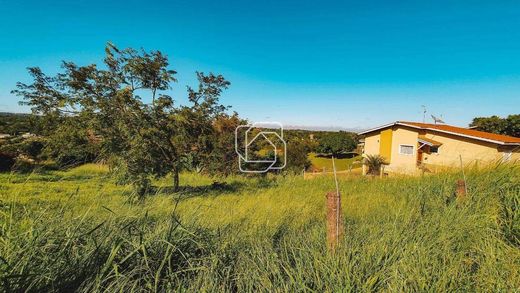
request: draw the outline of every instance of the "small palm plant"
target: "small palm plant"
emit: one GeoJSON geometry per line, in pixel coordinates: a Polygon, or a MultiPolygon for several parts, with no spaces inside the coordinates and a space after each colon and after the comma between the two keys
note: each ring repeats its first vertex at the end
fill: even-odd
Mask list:
{"type": "Polygon", "coordinates": [[[365,162],[364,162],[368,167],[368,174],[375,175],[379,175],[380,171],[382,165],[387,164],[386,159],[382,156],[378,154],[374,154],[376,155],[367,155],[365,158],[365,162]]]}

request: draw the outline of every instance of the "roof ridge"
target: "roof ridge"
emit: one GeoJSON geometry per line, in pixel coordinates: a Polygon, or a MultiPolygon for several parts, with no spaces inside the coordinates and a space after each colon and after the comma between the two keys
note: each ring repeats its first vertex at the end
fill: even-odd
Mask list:
{"type": "Polygon", "coordinates": [[[431,130],[474,139],[479,140],[485,141],[502,145],[520,145],[520,137],[517,137],[487,132],[455,126],[450,125],[446,124],[432,124],[416,122],[401,121],[397,121],[392,123],[387,124],[358,133],[362,135],[385,128],[392,127],[396,125],[401,125],[410,127],[418,129],[431,130]]]}
{"type": "Polygon", "coordinates": [[[473,129],[464,128],[456,126],[445,124],[435,124],[415,122],[401,121],[397,121],[396,124],[402,124],[410,126],[418,127],[422,129],[430,129],[440,131],[449,132],[456,135],[460,135],[483,139],[495,141],[506,143],[520,143],[520,138],[512,136],[487,132],[473,129]]]}

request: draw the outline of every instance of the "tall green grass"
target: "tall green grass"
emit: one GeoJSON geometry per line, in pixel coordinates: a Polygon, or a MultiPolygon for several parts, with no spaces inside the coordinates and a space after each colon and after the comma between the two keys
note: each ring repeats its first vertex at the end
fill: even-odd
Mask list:
{"type": "Polygon", "coordinates": [[[325,243],[325,193],[335,188],[331,178],[304,180],[300,177],[247,178],[235,177],[226,179],[227,184],[212,184],[214,179],[194,174],[183,174],[184,191],[176,194],[170,192],[169,178],[155,182],[158,190],[143,203],[133,203],[131,187],[116,185],[103,167],[87,165],[69,171],[26,175],[0,174],[0,279],[2,291],[90,291],[379,291],[518,291],[520,287],[520,170],[518,166],[502,165],[484,170],[466,170],[468,193],[465,202],[454,199],[455,182],[462,174],[447,173],[417,178],[350,178],[340,181],[346,232],[339,248],[334,254],[327,251],[325,243]]]}

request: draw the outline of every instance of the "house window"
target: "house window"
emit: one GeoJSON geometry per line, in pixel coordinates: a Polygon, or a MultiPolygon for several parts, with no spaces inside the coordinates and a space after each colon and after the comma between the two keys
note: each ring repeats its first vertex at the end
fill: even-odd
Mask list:
{"type": "Polygon", "coordinates": [[[438,154],[439,152],[439,147],[437,146],[430,146],[430,153],[434,154],[438,154]]]}
{"type": "Polygon", "coordinates": [[[413,145],[399,145],[399,154],[406,155],[413,155],[414,147],[413,145]]]}

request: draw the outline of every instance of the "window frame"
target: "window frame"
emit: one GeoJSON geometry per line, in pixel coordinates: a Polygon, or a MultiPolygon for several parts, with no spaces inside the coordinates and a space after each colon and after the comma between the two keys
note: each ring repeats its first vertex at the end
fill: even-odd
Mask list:
{"type": "Polygon", "coordinates": [[[434,154],[437,155],[441,152],[438,151],[440,150],[440,146],[431,146],[430,147],[430,154],[434,154]],[[435,148],[436,148],[437,151],[436,152],[432,152],[431,149],[432,151],[432,147],[435,148]]]}
{"type": "Polygon", "coordinates": [[[401,155],[412,156],[414,155],[415,147],[414,145],[406,144],[399,144],[399,154],[401,155]],[[410,147],[412,147],[412,152],[410,154],[406,153],[404,153],[401,151],[401,147],[403,146],[410,147]]]}

